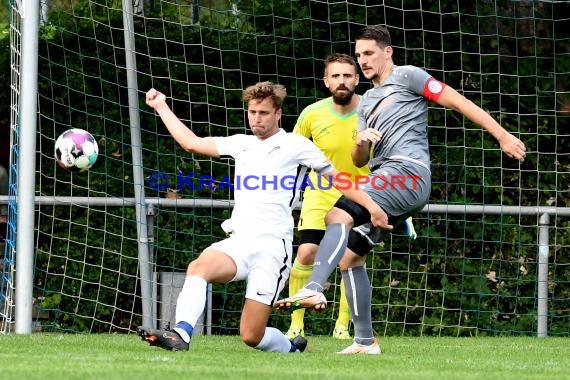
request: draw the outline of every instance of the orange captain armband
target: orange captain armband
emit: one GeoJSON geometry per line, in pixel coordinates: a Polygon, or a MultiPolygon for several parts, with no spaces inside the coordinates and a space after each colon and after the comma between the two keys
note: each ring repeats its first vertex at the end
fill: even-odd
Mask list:
{"type": "Polygon", "coordinates": [[[432,77],[430,77],[426,83],[424,87],[423,91],[421,95],[427,99],[433,102],[437,101],[446,85],[443,83],[432,77]]]}

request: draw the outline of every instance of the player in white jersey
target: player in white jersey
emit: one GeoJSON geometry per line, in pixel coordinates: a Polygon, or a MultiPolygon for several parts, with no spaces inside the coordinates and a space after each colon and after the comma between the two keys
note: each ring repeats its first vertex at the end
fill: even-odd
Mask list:
{"type": "MultiPolygon", "coordinates": [[[[155,109],[173,137],[186,151],[214,157],[232,157],[235,161],[234,194],[235,203],[230,219],[221,225],[229,237],[206,248],[197,259],[189,264],[185,281],[177,301],[176,312],[176,326],[171,330],[158,330],[143,326],[138,327],[139,336],[151,345],[170,350],[188,350],[194,327],[205,306],[207,283],[224,283],[243,280],[247,281],[245,300],[240,323],[240,334],[245,344],[263,351],[282,352],[304,351],[308,341],[300,336],[290,340],[278,329],[267,326],[273,303],[285,284],[290,271],[294,222],[291,210],[296,206],[305,168],[310,168],[339,186],[339,173],[313,143],[303,136],[287,133],[279,128],[283,101],[287,93],[283,86],[269,82],[260,82],[244,90],[243,98],[247,106],[248,122],[253,135],[236,135],[228,137],[198,137],[180,121],[167,105],[165,95],[154,89],[149,90],[146,95],[147,104],[155,109]]],[[[367,194],[343,183],[341,192],[370,211],[372,225],[377,226],[387,225],[387,216],[367,194]]]]}
{"type": "MultiPolygon", "coordinates": [[[[364,94],[359,107],[359,128],[352,154],[353,163],[359,167],[368,164],[371,170],[368,180],[362,187],[388,215],[390,223],[383,230],[389,231],[408,217],[421,210],[427,203],[431,188],[431,180],[427,123],[428,101],[456,110],[483,128],[499,141],[501,149],[510,157],[521,160],[525,157],[525,145],[517,138],[508,132],[487,113],[453,89],[429,75],[425,70],[414,66],[396,66],[392,60],[393,51],[389,31],[381,26],[367,26],[356,34],[355,56],[365,77],[373,82],[374,87],[364,94]],[[370,160],[371,149],[374,156],[370,160]]],[[[325,307],[327,301],[322,293],[325,281],[338,264],[345,280],[346,292],[354,326],[354,343],[340,353],[347,354],[379,354],[381,349],[373,335],[371,316],[371,287],[364,265],[366,255],[360,256],[348,250],[346,237],[353,225],[359,225],[368,218],[367,211],[342,196],[326,217],[327,229],[319,247],[312,275],[304,287],[295,296],[276,302],[276,308],[300,307],[321,309],[325,307]]]]}

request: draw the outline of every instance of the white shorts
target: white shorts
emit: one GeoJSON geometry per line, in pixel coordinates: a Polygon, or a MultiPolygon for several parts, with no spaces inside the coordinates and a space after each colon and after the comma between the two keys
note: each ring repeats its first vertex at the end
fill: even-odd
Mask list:
{"type": "Polygon", "coordinates": [[[241,237],[233,235],[223,240],[212,244],[211,248],[224,252],[235,262],[237,269],[236,275],[231,281],[247,280],[245,297],[268,305],[272,306],[283,289],[290,273],[292,252],[292,242],[285,239],[241,237]]]}

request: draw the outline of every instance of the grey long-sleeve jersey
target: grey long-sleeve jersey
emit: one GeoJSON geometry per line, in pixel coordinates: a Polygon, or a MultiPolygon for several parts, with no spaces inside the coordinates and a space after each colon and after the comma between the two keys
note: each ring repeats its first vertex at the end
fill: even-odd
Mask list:
{"type": "Polygon", "coordinates": [[[358,111],[358,130],[362,131],[368,128],[377,129],[382,135],[381,140],[373,146],[373,157],[368,164],[372,168],[387,160],[399,160],[406,159],[419,162],[429,169],[430,164],[429,145],[427,134],[427,122],[428,112],[427,99],[437,97],[443,89],[443,84],[435,79],[423,69],[413,66],[394,66],[391,73],[381,85],[367,91],[363,96],[358,111]]]}

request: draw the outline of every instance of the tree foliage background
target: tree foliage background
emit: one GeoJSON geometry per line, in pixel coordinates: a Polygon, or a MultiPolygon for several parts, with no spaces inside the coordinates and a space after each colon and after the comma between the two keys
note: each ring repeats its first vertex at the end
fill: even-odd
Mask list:
{"type": "MultiPolygon", "coordinates": [[[[453,111],[432,107],[429,115],[433,186],[430,204],[473,204],[570,207],[569,119],[570,32],[561,25],[570,18],[570,6],[563,2],[509,2],[501,6],[492,1],[462,2],[420,2],[413,12],[405,12],[406,2],[391,1],[365,6],[356,3],[276,0],[223,2],[203,1],[176,4],[153,0],[144,3],[144,12],[134,17],[137,71],[145,176],[155,171],[170,173],[198,171],[219,178],[232,172],[225,164],[185,154],[144,103],[144,92],[153,85],[170,96],[173,109],[198,135],[222,135],[248,132],[240,90],[256,81],[271,80],[284,84],[288,89],[283,128],[291,130],[302,108],[329,94],[321,83],[323,58],[332,52],[353,52],[352,36],[363,24],[385,24],[391,29],[396,64],[420,65],[498,118],[503,126],[526,142],[529,154],[522,165],[503,155],[494,139],[453,111]]],[[[536,333],[537,216],[421,214],[414,220],[420,236],[413,244],[397,233],[371,256],[368,267],[385,269],[371,278],[375,289],[373,314],[378,332],[409,335],[526,334],[536,333]]],[[[120,1],[50,1],[49,21],[41,27],[38,84],[39,98],[38,163],[52,156],[54,139],[70,127],[87,129],[99,139],[101,157],[88,176],[71,176],[48,162],[38,172],[37,195],[69,195],[71,183],[74,196],[133,197],[132,166],[122,10],[120,1]]],[[[136,222],[133,208],[55,208],[38,210],[36,293],[53,320],[47,328],[96,332],[121,330],[119,326],[135,326],[140,314],[140,303],[131,304],[137,270],[136,222]],[[89,251],[68,241],[89,241],[89,251]],[[92,302],[81,295],[98,294],[92,302]],[[79,271],[83,277],[69,281],[79,271]]],[[[180,271],[205,247],[224,236],[218,224],[228,216],[228,209],[158,210],[154,222],[156,271],[180,271]]],[[[550,334],[567,334],[570,305],[570,269],[568,256],[563,254],[570,242],[568,220],[558,217],[553,219],[551,254],[556,264],[550,267],[549,290],[550,334]]],[[[237,333],[242,285],[214,286],[214,332],[237,333]]],[[[329,334],[334,320],[329,311],[323,315],[308,315],[307,330],[314,334],[329,334]]],[[[176,197],[230,199],[228,189],[217,191],[183,189],[176,197]]],[[[9,68],[9,37],[2,33],[0,63],[9,68]]],[[[0,93],[2,114],[9,114],[9,92],[0,93]]],[[[284,329],[289,319],[275,314],[271,323],[284,329]]],[[[166,197],[172,194],[146,189],[146,197],[166,197]]],[[[371,85],[361,78],[361,94],[371,85]]],[[[9,85],[8,69],[0,79],[9,85]]]]}

